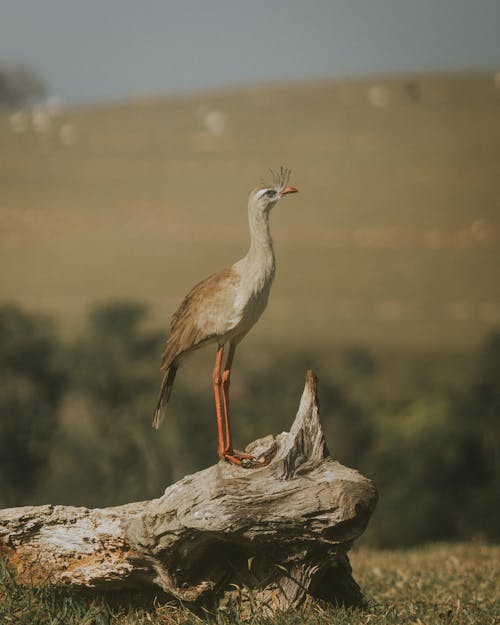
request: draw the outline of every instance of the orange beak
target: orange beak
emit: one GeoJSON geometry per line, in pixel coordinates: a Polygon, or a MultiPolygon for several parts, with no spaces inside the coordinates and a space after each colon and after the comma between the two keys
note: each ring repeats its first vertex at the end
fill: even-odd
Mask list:
{"type": "Polygon", "coordinates": [[[297,193],[298,191],[298,189],[292,186],[286,186],[280,193],[280,197],[281,197],[287,194],[293,193],[297,193]]]}

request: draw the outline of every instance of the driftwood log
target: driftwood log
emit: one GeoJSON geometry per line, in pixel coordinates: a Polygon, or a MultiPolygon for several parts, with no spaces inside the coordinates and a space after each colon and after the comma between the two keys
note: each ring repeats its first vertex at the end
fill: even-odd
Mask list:
{"type": "Polygon", "coordinates": [[[376,490],[372,482],[353,469],[343,466],[329,455],[319,419],[315,376],[309,371],[298,412],[290,432],[257,440],[248,446],[247,451],[272,458],[266,466],[248,470],[222,462],[182,479],[167,488],[163,496],[158,499],[102,509],[49,505],[0,510],[0,550],[20,580],[36,584],[48,580],[78,588],[89,588],[99,590],[138,589],[162,591],[188,604],[214,607],[235,599],[243,611],[256,608],[267,615],[296,606],[309,594],[348,603],[360,600],[359,588],[352,578],[347,553],[353,542],[364,531],[377,500],[376,490]]]}

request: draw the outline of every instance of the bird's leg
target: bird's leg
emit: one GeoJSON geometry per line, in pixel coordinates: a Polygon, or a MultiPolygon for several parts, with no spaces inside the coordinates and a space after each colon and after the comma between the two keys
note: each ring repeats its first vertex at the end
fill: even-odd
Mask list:
{"type": "Polygon", "coordinates": [[[224,457],[227,461],[237,464],[242,464],[242,461],[250,461],[255,462],[255,458],[250,454],[249,454],[233,450],[230,423],[229,395],[230,377],[231,369],[236,347],[236,344],[230,343],[229,351],[224,370],[222,374],[222,391],[225,422],[225,443],[226,441],[224,457]]]}
{"type": "Polygon", "coordinates": [[[226,443],[225,452],[232,453],[232,441],[230,427],[229,400],[230,374],[235,351],[235,344],[230,343],[229,351],[224,370],[222,374],[222,391],[225,422],[225,441],[226,443]]]}
{"type": "Polygon", "coordinates": [[[221,385],[221,370],[224,347],[225,346],[221,345],[218,348],[215,364],[212,377],[213,383],[217,423],[218,441],[218,454],[221,459],[225,456],[225,449],[222,412],[220,391],[221,385]]]}
{"type": "MultiPolygon", "coordinates": [[[[222,382],[221,371],[224,347],[221,344],[218,348],[215,364],[212,376],[215,402],[218,437],[218,453],[219,457],[224,459],[233,464],[242,465],[242,460],[239,455],[235,455],[230,446],[224,442],[224,430],[221,400],[221,394],[220,394],[222,382]]],[[[229,424],[226,413],[226,433],[230,433],[229,424]]],[[[227,396],[224,392],[224,408],[226,412],[227,396]]],[[[231,359],[232,361],[232,356],[230,352],[231,359]]],[[[226,377],[227,384],[227,376],[226,377]]]]}
{"type": "Polygon", "coordinates": [[[229,403],[229,396],[230,374],[235,351],[235,345],[230,344],[228,356],[224,370],[221,376],[222,361],[224,348],[222,344],[218,348],[215,364],[212,376],[215,402],[217,424],[218,440],[218,454],[220,458],[225,460],[230,463],[241,466],[245,468],[250,468],[258,466],[263,466],[268,463],[268,459],[262,457],[256,458],[252,455],[234,450],[232,444],[230,426],[229,403]],[[223,424],[222,406],[221,399],[221,386],[223,399],[224,417],[225,424],[223,424]]]}

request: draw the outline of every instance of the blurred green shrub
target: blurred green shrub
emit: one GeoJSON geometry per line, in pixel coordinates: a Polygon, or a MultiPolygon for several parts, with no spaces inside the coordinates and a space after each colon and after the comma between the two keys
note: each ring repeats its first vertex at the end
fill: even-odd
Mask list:
{"type": "Polygon", "coordinates": [[[12,506],[32,495],[38,484],[48,461],[52,442],[57,426],[57,415],[67,379],[64,366],[63,350],[53,325],[45,316],[28,314],[11,305],[2,305],[0,311],[0,506],[12,506]]]}
{"type": "Polygon", "coordinates": [[[465,505],[470,514],[457,515],[459,524],[457,529],[462,537],[472,534],[482,535],[493,540],[498,540],[500,536],[499,512],[500,508],[500,332],[492,334],[484,343],[480,353],[477,375],[469,387],[455,397],[454,412],[457,422],[454,427],[460,432],[460,452],[464,462],[462,475],[463,479],[457,498],[457,509],[465,505]]]}
{"type": "Polygon", "coordinates": [[[143,328],[147,313],[147,307],[137,302],[119,301],[96,307],[89,315],[86,327],[68,350],[68,390],[57,439],[52,452],[51,463],[52,470],[45,485],[51,497],[66,503],[83,503],[89,506],[111,505],[157,496],[169,481],[171,474],[168,457],[161,449],[161,440],[151,428],[152,405],[159,381],[158,367],[160,348],[160,336],[143,328]]]}
{"type": "Polygon", "coordinates": [[[469,386],[457,391],[440,388],[422,389],[417,379],[418,394],[403,407],[387,406],[373,408],[369,415],[371,438],[365,454],[359,457],[358,467],[376,481],[381,497],[368,533],[369,540],[380,546],[411,545],[426,541],[479,537],[495,541],[500,538],[498,519],[500,498],[500,334],[494,333],[485,341],[479,357],[476,374],[469,386]]]}

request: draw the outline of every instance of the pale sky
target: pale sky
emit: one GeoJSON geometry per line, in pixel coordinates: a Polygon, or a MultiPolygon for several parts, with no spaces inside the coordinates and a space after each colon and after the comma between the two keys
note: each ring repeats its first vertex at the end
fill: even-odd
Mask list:
{"type": "Polygon", "coordinates": [[[496,70],[500,68],[500,0],[181,0],[0,0],[0,61],[22,62],[31,65],[48,85],[51,92],[72,103],[115,99],[143,92],[177,93],[182,91],[253,83],[327,77],[342,77],[405,71],[431,71],[477,69],[496,70]]]}

